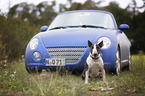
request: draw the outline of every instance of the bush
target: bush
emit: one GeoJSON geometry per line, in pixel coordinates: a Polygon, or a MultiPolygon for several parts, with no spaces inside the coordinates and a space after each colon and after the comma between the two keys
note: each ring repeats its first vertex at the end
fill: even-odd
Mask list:
{"type": "Polygon", "coordinates": [[[13,18],[10,16],[5,17],[4,15],[0,15],[0,30],[1,28],[0,33],[0,50],[1,48],[0,55],[1,53],[0,58],[1,60],[5,59],[5,56],[7,56],[9,61],[15,60],[19,59],[23,54],[24,56],[26,46],[29,41],[32,37],[33,36],[38,32],[39,32],[39,27],[35,25],[30,25],[29,22],[22,21],[21,18],[13,18]]]}

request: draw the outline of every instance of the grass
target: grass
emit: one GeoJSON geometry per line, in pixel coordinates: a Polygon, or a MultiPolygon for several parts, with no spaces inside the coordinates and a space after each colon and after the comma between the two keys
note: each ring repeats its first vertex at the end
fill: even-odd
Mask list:
{"type": "Polygon", "coordinates": [[[60,75],[58,71],[54,72],[48,72],[44,71],[40,74],[30,74],[26,72],[24,64],[24,60],[16,62],[10,63],[4,63],[3,66],[0,66],[0,95],[14,95],[23,96],[27,95],[38,96],[73,96],[96,96],[100,95],[105,96],[111,95],[112,96],[125,96],[129,95],[134,96],[144,96],[145,94],[145,56],[141,54],[139,55],[133,55],[132,58],[132,70],[123,72],[118,76],[114,75],[111,75],[107,74],[107,83],[103,83],[102,79],[91,80],[90,79],[89,84],[85,85],[83,80],[82,80],[80,75],[73,75],[69,73],[71,72],[65,72],[65,74],[61,75],[60,75]]]}

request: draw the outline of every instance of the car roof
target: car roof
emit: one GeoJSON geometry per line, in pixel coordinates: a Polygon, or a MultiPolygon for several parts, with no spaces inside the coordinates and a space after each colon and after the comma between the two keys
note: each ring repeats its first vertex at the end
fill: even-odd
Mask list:
{"type": "Polygon", "coordinates": [[[72,13],[79,12],[100,12],[110,14],[112,15],[113,14],[107,11],[97,10],[75,10],[73,11],[66,11],[59,14],[59,15],[64,14],[72,13]]]}

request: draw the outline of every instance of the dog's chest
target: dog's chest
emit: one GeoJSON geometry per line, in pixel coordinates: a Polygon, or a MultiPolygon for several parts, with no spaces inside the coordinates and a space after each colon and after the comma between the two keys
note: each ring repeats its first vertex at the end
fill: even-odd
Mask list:
{"type": "Polygon", "coordinates": [[[91,69],[94,68],[92,69],[96,68],[100,69],[100,68],[104,67],[102,58],[101,57],[98,59],[92,59],[90,56],[88,57],[86,62],[87,62],[89,68],[91,69]]]}

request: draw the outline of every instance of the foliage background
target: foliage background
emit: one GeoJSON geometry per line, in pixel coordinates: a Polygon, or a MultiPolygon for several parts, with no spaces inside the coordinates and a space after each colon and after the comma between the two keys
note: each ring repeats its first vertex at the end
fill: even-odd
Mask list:
{"type": "Polygon", "coordinates": [[[64,4],[60,4],[59,7],[59,12],[56,12],[55,8],[56,4],[56,1],[52,1],[51,4],[47,2],[43,2],[37,5],[29,4],[25,3],[21,3],[14,6],[9,10],[8,14],[4,14],[0,12],[0,58],[1,62],[0,63],[5,62],[6,58],[10,61],[16,60],[20,58],[21,58],[21,56],[25,54],[25,50],[26,46],[31,38],[40,31],[40,27],[44,25],[50,26],[49,25],[50,23],[58,13],[60,13],[64,11],[77,10],[104,10],[108,11],[112,13],[116,19],[118,26],[123,23],[127,23],[130,27],[130,30],[126,31],[125,32],[125,33],[128,37],[132,43],[132,50],[131,48],[132,53],[138,53],[139,49],[145,51],[145,46],[144,42],[145,40],[144,36],[145,32],[144,30],[145,22],[145,12],[140,13],[138,10],[144,8],[145,8],[145,0],[143,0],[144,4],[142,7],[138,8],[136,5],[136,1],[132,0],[132,3],[128,5],[125,9],[120,8],[119,6],[120,5],[115,2],[111,2],[108,6],[102,7],[99,6],[102,1],[103,0],[98,0],[98,2],[96,2],[92,0],[88,0],[82,4],[83,3],[72,2],[72,0],[68,0],[69,7],[64,4]]]}

